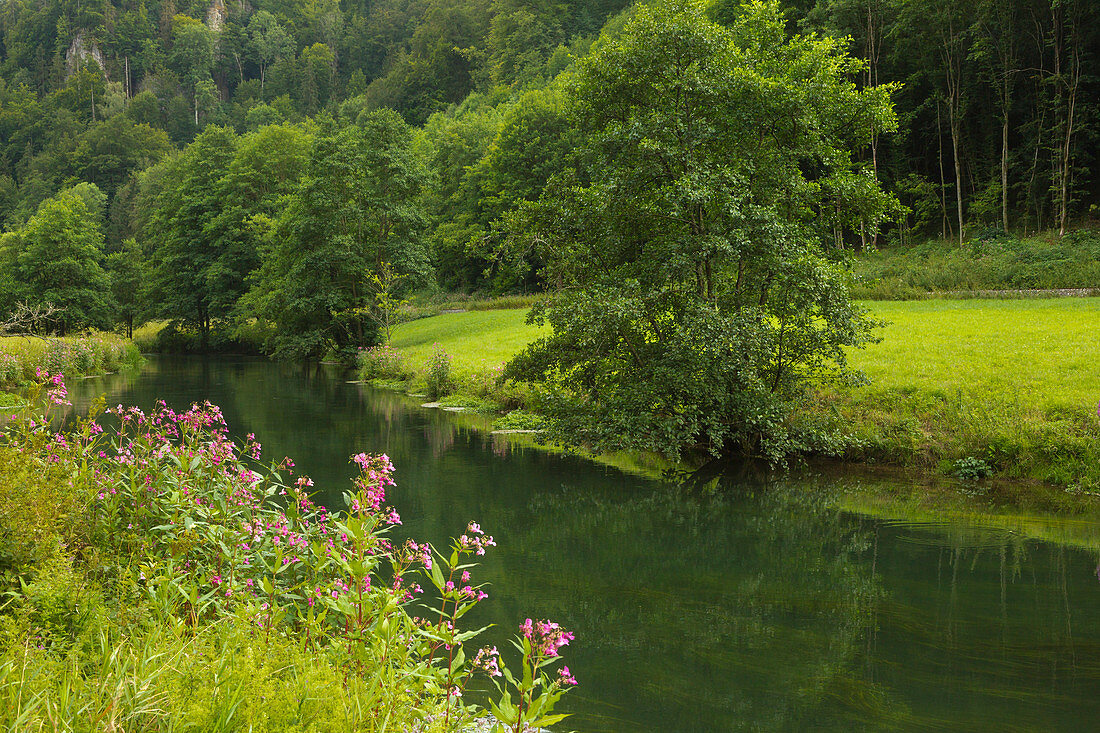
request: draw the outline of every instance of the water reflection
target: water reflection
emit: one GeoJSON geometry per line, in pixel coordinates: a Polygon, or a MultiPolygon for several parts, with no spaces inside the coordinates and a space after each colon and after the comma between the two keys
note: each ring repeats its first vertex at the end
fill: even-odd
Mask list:
{"type": "MultiPolygon", "coordinates": [[[[545,453],[473,430],[480,418],[421,409],[406,397],[347,383],[338,371],[244,360],[152,359],[140,376],[120,375],[73,385],[79,407],[100,391],[115,401],[150,407],[159,396],[178,408],[205,398],[222,405],[234,433],[256,432],[271,459],[288,455],[326,491],[321,500],[334,507],[353,472],[347,457],[360,451],[388,451],[397,466],[398,489],[392,496],[408,535],[443,543],[473,518],[495,534],[501,546],[479,570],[492,595],[473,623],[496,622],[488,640],[501,645],[525,616],[553,617],[578,633],[568,659],[582,686],[563,702],[573,714],[569,727],[584,731],[885,730],[1082,730],[1094,719],[1100,692],[1097,553],[1100,531],[1073,529],[1083,548],[1032,539],[1018,528],[985,528],[966,522],[888,521],[845,510],[834,489],[768,478],[752,470],[736,475],[721,467],[663,482],[625,474],[568,456],[545,453]]],[[[1057,535],[1048,522],[1042,536],[1057,535]]]]}

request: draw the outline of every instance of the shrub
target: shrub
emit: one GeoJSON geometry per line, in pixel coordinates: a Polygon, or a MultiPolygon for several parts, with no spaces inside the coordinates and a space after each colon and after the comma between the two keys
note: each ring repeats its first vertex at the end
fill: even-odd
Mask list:
{"type": "Polygon", "coordinates": [[[414,374],[405,364],[403,359],[399,352],[387,345],[382,345],[366,349],[359,349],[356,360],[360,379],[367,380],[377,379],[403,381],[411,378],[414,374]]]}
{"type": "Polygon", "coordinates": [[[428,398],[433,401],[438,400],[454,391],[454,383],[452,375],[451,357],[440,344],[436,344],[434,351],[427,364],[425,376],[427,393],[428,398]]]}
{"type": "Polygon", "coordinates": [[[992,469],[986,461],[976,457],[970,456],[955,461],[953,465],[954,473],[959,479],[969,481],[976,481],[987,477],[992,474],[992,469]]]}
{"type": "Polygon", "coordinates": [[[495,430],[540,430],[545,427],[546,421],[542,416],[519,409],[516,409],[501,417],[494,421],[492,428],[495,430]]]}

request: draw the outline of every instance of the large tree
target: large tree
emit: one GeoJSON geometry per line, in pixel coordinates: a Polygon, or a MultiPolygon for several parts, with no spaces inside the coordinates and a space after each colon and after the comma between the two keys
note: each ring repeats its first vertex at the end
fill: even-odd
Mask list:
{"type": "Polygon", "coordinates": [[[827,251],[834,227],[877,226],[892,206],[867,165],[855,162],[851,151],[895,124],[888,88],[855,85],[862,64],[846,55],[838,41],[810,36],[789,38],[776,2],[747,4],[728,29],[712,23],[696,3],[666,0],[638,8],[618,36],[603,38],[594,53],[580,63],[571,90],[573,118],[586,137],[592,158],[589,177],[565,172],[552,181],[537,204],[524,207],[512,218],[517,245],[538,239],[549,262],[547,280],[561,287],[532,312],[532,320],[552,324],[554,333],[531,346],[509,365],[508,375],[546,382],[553,438],[600,448],[635,447],[674,455],[695,445],[716,453],[762,453],[774,459],[805,446],[814,432],[795,429],[797,399],[810,378],[845,371],[845,348],[867,342],[872,324],[847,296],[841,250],[827,251]]]}
{"type": "Polygon", "coordinates": [[[422,283],[430,267],[420,235],[425,220],[418,199],[425,173],[412,148],[411,131],[394,111],[384,110],[362,115],[357,125],[337,129],[331,119],[325,121],[314,139],[306,174],[296,195],[289,197],[274,227],[271,244],[246,302],[252,313],[273,323],[277,331],[270,346],[275,356],[285,358],[319,357],[331,350],[342,352],[377,341],[377,328],[369,313],[375,298],[367,280],[387,267],[401,275],[409,275],[409,285],[422,283]]]}
{"type": "Polygon", "coordinates": [[[17,278],[27,286],[31,302],[52,304],[62,310],[54,324],[62,333],[86,327],[108,328],[113,324],[114,304],[110,291],[110,280],[102,266],[104,258],[101,213],[105,197],[93,184],[79,185],[43,202],[18,235],[22,245],[17,256],[17,278]]]}
{"type": "Polygon", "coordinates": [[[158,187],[150,202],[142,199],[145,219],[142,223],[143,244],[147,245],[154,258],[154,287],[159,315],[199,331],[204,348],[208,343],[211,326],[230,317],[233,303],[242,290],[227,293],[222,289],[240,281],[211,275],[224,269],[223,259],[227,256],[220,230],[214,225],[225,206],[221,182],[234,158],[238,138],[231,129],[209,125],[183,153],[146,172],[145,177],[155,180],[158,187]]]}

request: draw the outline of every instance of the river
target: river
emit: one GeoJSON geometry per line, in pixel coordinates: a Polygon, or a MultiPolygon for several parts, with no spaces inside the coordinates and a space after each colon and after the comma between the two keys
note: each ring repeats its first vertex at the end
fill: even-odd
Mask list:
{"type": "Polygon", "coordinates": [[[469,624],[495,623],[484,641],[502,646],[526,617],[553,619],[577,634],[564,655],[580,685],[560,702],[559,711],[573,714],[560,728],[586,732],[939,730],[950,731],[1078,731],[1092,728],[1100,711],[1100,546],[1100,531],[1092,526],[1061,533],[1059,520],[1039,522],[1049,536],[1086,537],[1056,543],[1010,527],[965,521],[936,523],[876,518],[844,506],[844,480],[803,485],[792,479],[729,478],[707,488],[625,473],[583,459],[515,445],[439,410],[423,409],[406,397],[354,384],[332,367],[307,369],[252,359],[152,357],[139,372],[89,379],[70,385],[77,411],[101,393],[114,403],[151,407],[158,398],[179,409],[202,399],[221,405],[233,434],[256,433],[269,460],[289,456],[322,492],[319,501],[335,509],[355,470],[348,457],[361,451],[389,453],[397,469],[389,499],[404,519],[395,535],[444,544],[474,519],[499,542],[474,575],[490,593],[469,624]]]}

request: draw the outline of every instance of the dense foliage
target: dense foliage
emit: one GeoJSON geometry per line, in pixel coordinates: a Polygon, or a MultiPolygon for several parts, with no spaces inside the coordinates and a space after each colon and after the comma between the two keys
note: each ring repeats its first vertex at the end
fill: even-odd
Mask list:
{"type": "MultiPolygon", "coordinates": [[[[607,299],[586,314],[582,300],[555,312],[565,366],[585,341],[625,333],[615,314],[633,323],[650,320],[663,356],[642,361],[695,381],[737,384],[738,396],[796,394],[798,382],[866,334],[838,288],[844,252],[910,244],[929,235],[960,242],[998,230],[1022,233],[1086,226],[1100,202],[1091,151],[1098,131],[1098,6],[1085,0],[701,0],[686,4],[668,43],[643,28],[652,14],[671,19],[666,1],[382,0],[372,3],[188,0],[10,0],[0,15],[0,316],[21,302],[52,302],[63,314],[46,326],[57,332],[168,321],[164,344],[221,350],[248,341],[279,357],[352,356],[383,341],[396,305],[416,292],[536,293],[603,281],[607,299]],[[750,355],[742,366],[696,363],[708,330],[741,334],[725,345],[750,355]],[[637,265],[663,258],[663,266],[642,272],[637,265]],[[767,28],[744,18],[768,16],[767,28]]],[[[640,442],[672,449],[688,433],[714,447],[738,436],[727,422],[783,421],[757,398],[720,408],[717,422],[684,417],[709,397],[693,387],[674,396],[622,392],[638,413],[665,419],[664,438],[640,442]]],[[[603,356],[628,344],[604,341],[572,392],[608,395],[603,356]]]]}
{"type": "Polygon", "coordinates": [[[712,23],[688,3],[669,3],[638,10],[618,38],[603,43],[579,66],[573,83],[573,117],[589,142],[590,182],[569,174],[556,178],[537,204],[526,208],[513,221],[515,240],[538,236],[559,290],[534,308],[532,319],[553,325],[553,333],[530,346],[509,368],[509,376],[547,381],[553,390],[546,407],[555,419],[551,435],[600,448],[637,447],[674,455],[699,443],[717,455],[738,448],[780,459],[800,440],[789,423],[792,406],[809,379],[829,370],[844,371],[845,348],[867,342],[870,323],[846,296],[843,271],[822,245],[830,227],[857,222],[867,230],[876,230],[892,202],[848,152],[894,124],[887,88],[858,89],[846,76],[856,65],[830,39],[786,38],[776,6],[752,5],[727,28],[712,23]]]}
{"type": "MultiPolygon", "coordinates": [[[[0,588],[6,600],[0,614],[0,719],[7,729],[37,729],[47,726],[73,731],[196,729],[207,731],[461,730],[482,710],[461,697],[473,673],[482,671],[495,681],[500,695],[490,704],[503,730],[518,731],[562,720],[552,706],[575,682],[567,667],[553,670],[573,635],[551,622],[525,620],[516,639],[522,666],[510,670],[494,647],[467,651],[478,631],[462,629],[460,619],[487,595],[472,577],[476,559],[496,543],[473,522],[449,550],[386,537],[401,518],[384,504],[394,468],[386,456],[353,455],[361,473],[345,496],[348,511],[332,514],[309,499],[310,479],[294,476],[289,458],[264,468],[257,463],[261,449],[251,435],[243,446],[231,441],[218,408],[207,403],[178,413],[161,403],[150,413],[121,405],[55,433],[50,418],[28,408],[0,433],[0,588]]],[[[69,405],[62,375],[38,372],[49,410],[69,405]]]]}
{"type": "MultiPolygon", "coordinates": [[[[518,1],[426,0],[307,4],[101,0],[85,3],[11,0],[0,16],[0,221],[10,232],[25,229],[43,203],[83,180],[106,194],[96,265],[123,251],[159,268],[126,304],[112,297],[70,317],[74,326],[160,316],[203,332],[247,316],[235,307],[262,259],[265,220],[282,211],[279,197],[297,192],[318,114],[327,113],[338,130],[355,127],[362,111],[390,107],[412,125],[414,164],[424,174],[400,218],[421,220],[410,232],[425,255],[412,270],[449,289],[503,291],[542,289],[540,253],[501,253],[502,220],[524,202],[537,200],[552,175],[585,162],[575,159],[589,134],[566,119],[573,91],[567,80],[599,34],[614,39],[634,12],[624,0],[576,0],[555,4],[518,1]],[[181,213],[157,218],[149,211],[157,200],[181,213]],[[271,153],[272,162],[255,155],[256,148],[271,153]]],[[[1097,131],[1097,6],[1085,0],[780,0],[787,32],[828,34],[863,62],[841,72],[863,89],[902,81],[895,95],[900,135],[864,135],[853,152],[906,207],[896,222],[879,232],[859,221],[840,221],[827,235],[849,248],[934,234],[956,239],[983,228],[1059,231],[1090,216],[1098,200],[1092,153],[1097,131]]],[[[729,26],[739,17],[740,0],[703,3],[711,19],[729,26]]],[[[0,276],[0,308],[20,295],[0,276]]],[[[120,298],[136,289],[115,287],[120,298]]]]}

